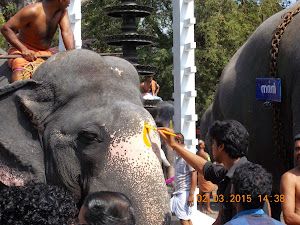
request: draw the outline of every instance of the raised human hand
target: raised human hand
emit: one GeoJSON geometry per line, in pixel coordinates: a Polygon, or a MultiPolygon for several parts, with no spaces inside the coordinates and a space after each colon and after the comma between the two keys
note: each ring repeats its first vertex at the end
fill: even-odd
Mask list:
{"type": "Polygon", "coordinates": [[[167,133],[162,132],[165,131],[166,131],[170,133],[174,133],[175,132],[171,129],[166,127],[158,127],[157,130],[160,135],[168,145],[172,148],[177,145],[179,144],[176,141],[174,136],[167,133]]]}

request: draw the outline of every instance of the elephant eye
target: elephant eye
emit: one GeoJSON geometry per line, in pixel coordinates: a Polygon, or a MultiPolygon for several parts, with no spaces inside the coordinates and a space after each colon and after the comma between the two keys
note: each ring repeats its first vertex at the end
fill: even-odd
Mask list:
{"type": "Polygon", "coordinates": [[[85,131],[81,131],[78,136],[78,140],[85,143],[99,142],[100,143],[103,141],[99,139],[97,134],[85,131]]]}

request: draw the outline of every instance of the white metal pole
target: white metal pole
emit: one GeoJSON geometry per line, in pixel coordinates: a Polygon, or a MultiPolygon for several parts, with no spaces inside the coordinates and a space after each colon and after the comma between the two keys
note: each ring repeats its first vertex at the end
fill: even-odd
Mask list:
{"type": "MultiPolygon", "coordinates": [[[[194,25],[196,21],[194,15],[194,0],[173,0],[173,63],[174,70],[172,71],[174,78],[174,91],[173,95],[174,103],[174,126],[175,132],[181,132],[185,138],[185,145],[190,149],[194,149],[198,142],[196,138],[196,122],[198,119],[195,113],[195,99],[196,95],[195,84],[195,75],[196,71],[195,62],[195,56],[194,51],[196,47],[196,43],[194,41],[194,25]]],[[[195,191],[195,198],[193,209],[193,211],[197,211],[197,203],[196,199],[197,191],[195,191]]]]}
{"type": "MultiPolygon", "coordinates": [[[[75,48],[77,49],[81,49],[82,44],[81,35],[81,0],[71,0],[70,4],[68,8],[69,20],[70,20],[71,28],[74,34],[75,44],[75,48]]],[[[61,35],[61,30],[59,30],[59,51],[64,51],[65,49],[63,41],[61,35]]]]}
{"type": "Polygon", "coordinates": [[[194,41],[194,26],[195,22],[194,11],[194,0],[173,0],[173,50],[174,70],[172,71],[174,76],[174,91],[173,95],[175,108],[173,120],[174,120],[174,128],[176,132],[181,132],[185,138],[185,145],[189,148],[194,148],[198,143],[196,137],[196,122],[198,119],[195,113],[195,99],[196,95],[195,84],[195,74],[196,70],[195,63],[195,56],[194,51],[196,47],[196,43],[194,41]]]}

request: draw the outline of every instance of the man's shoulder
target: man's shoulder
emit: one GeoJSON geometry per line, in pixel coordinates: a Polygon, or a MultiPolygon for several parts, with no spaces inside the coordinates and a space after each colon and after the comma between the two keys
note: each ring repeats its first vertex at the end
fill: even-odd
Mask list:
{"type": "Polygon", "coordinates": [[[35,3],[30,5],[28,5],[22,8],[19,12],[23,14],[37,15],[42,12],[43,8],[42,3],[40,2],[35,3]]]}
{"type": "Polygon", "coordinates": [[[300,174],[299,168],[295,167],[297,168],[292,169],[288,171],[283,174],[281,179],[284,180],[294,180],[296,176],[299,176],[300,174]]]}

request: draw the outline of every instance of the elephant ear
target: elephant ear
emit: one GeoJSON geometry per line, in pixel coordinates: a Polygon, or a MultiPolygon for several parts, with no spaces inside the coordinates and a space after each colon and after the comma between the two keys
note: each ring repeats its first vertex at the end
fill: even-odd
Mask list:
{"type": "Polygon", "coordinates": [[[6,185],[22,185],[31,179],[40,182],[45,182],[44,155],[40,140],[40,135],[43,132],[41,122],[52,112],[51,108],[53,104],[53,96],[50,85],[45,85],[44,83],[30,80],[13,83],[0,88],[0,168],[0,182],[6,185]]]}
{"type": "Polygon", "coordinates": [[[52,86],[48,83],[35,81],[35,84],[33,88],[31,87],[25,88],[21,90],[16,93],[15,101],[17,106],[21,108],[26,116],[27,119],[31,121],[32,125],[36,127],[41,134],[44,128],[41,126],[43,122],[52,112],[54,104],[54,90],[52,86]]]}

